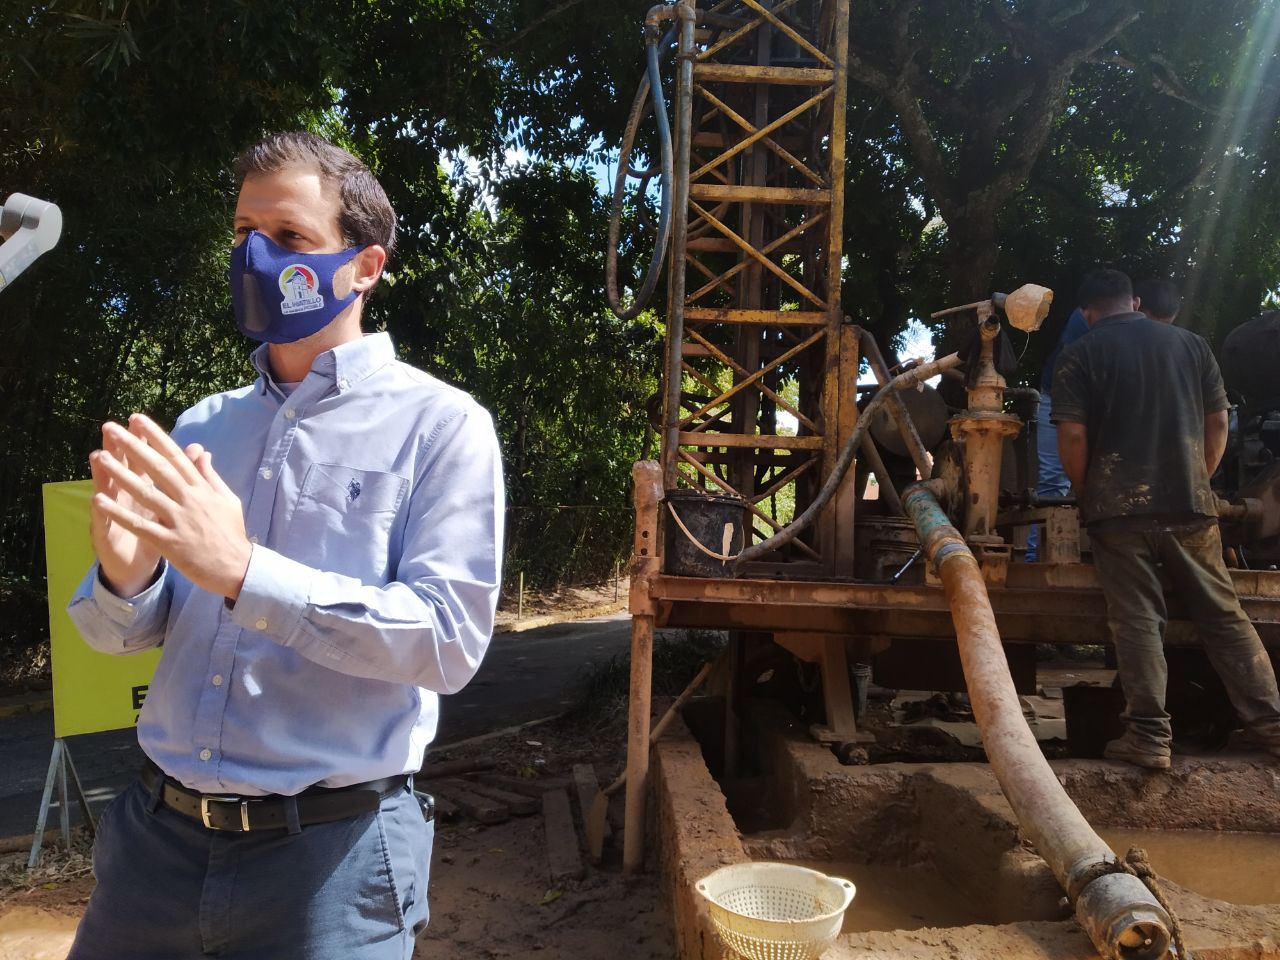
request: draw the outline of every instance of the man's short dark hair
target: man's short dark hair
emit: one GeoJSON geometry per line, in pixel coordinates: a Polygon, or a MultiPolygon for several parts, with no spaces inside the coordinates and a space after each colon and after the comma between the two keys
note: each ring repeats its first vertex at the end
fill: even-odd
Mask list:
{"type": "Polygon", "coordinates": [[[1122,272],[1114,269],[1101,269],[1090,272],[1084,279],[1078,293],[1077,304],[1082,309],[1099,309],[1114,306],[1133,299],[1133,290],[1130,278],[1122,272]]]}
{"type": "Polygon", "coordinates": [[[1181,305],[1181,298],[1178,288],[1171,280],[1155,278],[1142,281],[1135,285],[1134,293],[1140,300],[1140,308],[1153,318],[1170,319],[1176,317],[1181,305]]]}
{"type": "Polygon", "coordinates": [[[337,190],[339,197],[339,225],[345,242],[350,246],[380,244],[390,257],[395,245],[396,219],[394,211],[381,185],[364,163],[349,152],[314,134],[298,131],[273,134],[243,151],[235,161],[233,170],[238,186],[249,176],[273,173],[292,166],[311,167],[318,171],[323,182],[337,190]]]}

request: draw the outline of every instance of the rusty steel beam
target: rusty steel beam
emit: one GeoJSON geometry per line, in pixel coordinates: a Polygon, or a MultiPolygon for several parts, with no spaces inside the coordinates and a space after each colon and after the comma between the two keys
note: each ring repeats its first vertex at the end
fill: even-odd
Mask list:
{"type": "Polygon", "coordinates": [[[814,326],[825,325],[827,321],[827,313],[822,311],[739,309],[727,308],[690,308],[686,310],[686,319],[693,321],[706,321],[729,324],[753,324],[771,326],[814,326]]]}
{"type": "Polygon", "coordinates": [[[822,437],[815,436],[760,435],[729,433],[691,433],[681,431],[679,435],[679,444],[684,445],[711,448],[769,448],[803,450],[823,448],[822,437]]]}
{"type": "Polygon", "coordinates": [[[774,204],[818,205],[825,206],[832,204],[832,192],[827,189],[819,189],[753,186],[731,186],[712,184],[690,184],[689,197],[700,200],[740,202],[752,202],[774,204]]]}
{"type": "Polygon", "coordinates": [[[771,67],[750,65],[699,63],[694,68],[695,80],[740,83],[758,83],[763,82],[782,85],[817,85],[832,84],[834,75],[834,70],[821,68],[771,67]]]}
{"type": "MultiPolygon", "coordinates": [[[[764,22],[760,17],[754,17],[741,25],[738,29],[715,44],[697,54],[697,61],[707,61],[725,49],[741,40],[752,31],[760,27],[764,22]]],[[[773,8],[775,13],[780,13],[797,4],[798,0],[781,0],[773,8]]],[[[731,4],[721,4],[721,6],[731,6],[731,4]]]]}
{"type": "MultiPolygon", "coordinates": [[[[755,261],[748,259],[741,260],[722,274],[717,275],[695,258],[690,258],[690,262],[711,279],[711,283],[707,284],[687,296],[687,302],[691,305],[716,288],[725,288],[728,281],[751,265],[755,261]]],[[[767,255],[777,250],[782,250],[793,240],[822,222],[826,216],[826,211],[811,212],[807,217],[784,234],[760,248],[760,253],[767,255]]],[[[724,243],[729,244],[735,253],[741,250],[740,244],[725,238],[724,243]]],[[[710,221],[705,221],[708,227],[714,226],[710,221]]]]}
{"type": "MultiPolygon", "coordinates": [[[[677,163],[672,248],[662,461],[665,485],[711,486],[743,496],[752,515],[774,530],[807,504],[829,471],[839,438],[849,433],[855,412],[841,403],[841,370],[857,366],[857,343],[850,341],[851,356],[842,355],[840,289],[843,200],[848,0],[722,0],[716,17],[704,18],[692,51],[682,47],[677,92],[677,163]],[[804,470],[768,476],[758,459],[772,451],[822,452],[822,462],[804,470]],[[676,403],[678,380],[706,386],[709,396],[690,404],[676,403]],[[794,419],[799,436],[781,435],[769,410],[794,419]],[[727,469],[723,481],[697,460],[722,462],[727,469]],[[690,145],[710,148],[706,157],[696,157],[690,145]],[[769,494],[790,492],[777,505],[769,494]]],[[[807,557],[816,561],[819,576],[852,573],[852,531],[837,530],[834,508],[805,539],[785,548],[771,564],[789,566],[786,575],[811,575],[807,557]]]]}
{"type": "MultiPolygon", "coordinates": [[[[942,587],[934,585],[900,585],[782,580],[714,580],[663,576],[653,579],[653,597],[661,609],[660,625],[717,629],[793,630],[893,637],[954,638],[954,629],[942,587]]],[[[1095,581],[1093,588],[1060,587],[1044,582],[1034,587],[992,589],[989,595],[1005,642],[1109,645],[1105,600],[1095,581]]],[[[1280,650],[1280,574],[1268,571],[1234,571],[1243,606],[1267,647],[1280,650]],[[1273,595],[1265,596],[1243,592],[1259,578],[1273,595]]],[[[1194,646],[1201,642],[1176,597],[1169,597],[1170,621],[1165,641],[1171,646],[1194,646]]],[[[1014,564],[1010,566],[1011,581],[1020,567],[1053,565],[1014,564]]],[[[1063,564],[1070,567],[1091,571],[1087,564],[1063,564]]]]}

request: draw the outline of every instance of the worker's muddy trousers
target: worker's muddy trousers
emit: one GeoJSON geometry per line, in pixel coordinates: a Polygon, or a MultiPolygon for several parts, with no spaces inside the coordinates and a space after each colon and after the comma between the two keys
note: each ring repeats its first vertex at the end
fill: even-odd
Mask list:
{"type": "Polygon", "coordinates": [[[1195,527],[1152,531],[1125,530],[1089,531],[1094,562],[1106,600],[1110,634],[1115,648],[1119,677],[1127,703],[1124,716],[1131,738],[1166,753],[1171,739],[1170,718],[1165,709],[1167,670],[1162,644],[1167,620],[1166,591],[1177,599],[1195,626],[1211,664],[1220,677],[1240,719],[1253,734],[1269,744],[1280,744],[1280,698],[1272,665],[1256,631],[1242,608],[1223,560],[1219,530],[1216,522],[1195,527]]]}
{"type": "Polygon", "coordinates": [[[416,932],[426,927],[428,874],[434,825],[427,821],[409,788],[385,798],[377,811],[341,820],[307,826],[293,834],[283,830],[247,833],[218,832],[155,802],[138,782],[112,802],[102,816],[94,851],[94,872],[98,882],[67,960],[201,960],[207,956],[236,960],[410,960],[416,932]]]}

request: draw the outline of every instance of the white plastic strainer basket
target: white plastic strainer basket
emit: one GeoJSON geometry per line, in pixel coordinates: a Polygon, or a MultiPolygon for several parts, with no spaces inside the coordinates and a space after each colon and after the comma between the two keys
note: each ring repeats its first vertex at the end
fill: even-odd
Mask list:
{"type": "Polygon", "coordinates": [[[796,865],[784,863],[756,862],[721,867],[697,883],[695,888],[708,902],[710,913],[719,934],[732,951],[749,960],[817,960],[839,935],[844,913],[855,896],[855,886],[850,881],[796,865]]]}

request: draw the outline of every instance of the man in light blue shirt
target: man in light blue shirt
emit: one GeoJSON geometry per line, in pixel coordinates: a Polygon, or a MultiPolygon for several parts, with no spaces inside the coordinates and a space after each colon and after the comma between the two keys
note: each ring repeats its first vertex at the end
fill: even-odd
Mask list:
{"type": "Polygon", "coordinates": [[[209,397],[184,413],[169,436],[142,414],[103,428],[103,448],[93,453],[92,537],[98,558],[69,607],[88,644],[116,655],[161,646],[164,651],[138,722],[139,741],[151,761],[141,780],[107,809],[95,849],[96,888],[70,959],[182,960],[212,954],[237,960],[407,960],[427,916],[426,892],[433,823],[410,789],[437,723],[438,694],[456,691],[474,675],[489,642],[500,579],[503,501],[499,452],[490,416],[466,394],[398,361],[387,334],[362,335],[361,311],[394,243],[394,214],[380,185],[357,158],[309,134],[282,134],[251,147],[237,162],[238,196],[230,277],[237,324],[262,345],[252,356],[260,377],[252,386],[209,397]]]}

